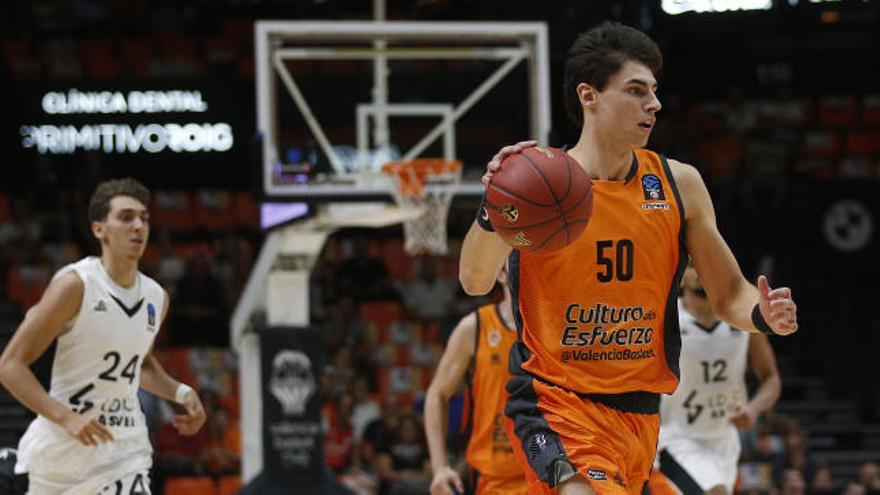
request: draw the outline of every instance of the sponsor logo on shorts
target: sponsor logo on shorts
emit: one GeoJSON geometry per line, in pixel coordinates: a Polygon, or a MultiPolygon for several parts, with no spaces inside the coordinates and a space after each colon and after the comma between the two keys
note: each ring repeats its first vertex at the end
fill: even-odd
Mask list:
{"type": "Polygon", "coordinates": [[[587,473],[589,480],[594,480],[603,481],[608,479],[605,471],[592,469],[588,469],[587,473]]]}

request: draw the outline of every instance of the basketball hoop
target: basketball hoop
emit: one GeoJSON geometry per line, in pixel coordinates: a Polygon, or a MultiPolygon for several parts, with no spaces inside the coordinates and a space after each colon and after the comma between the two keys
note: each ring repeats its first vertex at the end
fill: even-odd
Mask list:
{"type": "Polygon", "coordinates": [[[460,182],[463,165],[461,161],[438,158],[420,158],[418,159],[395,161],[384,165],[381,170],[391,181],[391,193],[400,208],[412,210],[422,210],[421,214],[404,221],[405,249],[410,255],[423,254],[447,254],[447,240],[446,231],[448,211],[455,191],[460,182]]]}

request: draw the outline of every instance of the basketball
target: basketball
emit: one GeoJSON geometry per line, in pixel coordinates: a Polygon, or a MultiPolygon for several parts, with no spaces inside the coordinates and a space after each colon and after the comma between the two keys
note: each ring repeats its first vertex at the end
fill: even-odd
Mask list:
{"type": "Polygon", "coordinates": [[[563,150],[549,147],[532,147],[504,158],[501,167],[493,176],[486,193],[486,203],[489,219],[496,232],[513,248],[528,252],[557,250],[566,246],[578,238],[588,225],[593,207],[591,182],[582,167],[563,150]]]}

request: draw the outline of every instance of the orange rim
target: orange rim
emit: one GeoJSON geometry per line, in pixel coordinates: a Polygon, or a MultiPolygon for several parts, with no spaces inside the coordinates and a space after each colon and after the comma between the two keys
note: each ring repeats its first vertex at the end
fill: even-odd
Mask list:
{"type": "Polygon", "coordinates": [[[383,165],[382,170],[386,175],[398,177],[396,188],[401,195],[410,197],[423,195],[424,185],[426,178],[430,176],[456,172],[462,169],[463,163],[459,160],[449,160],[441,158],[421,158],[405,161],[394,161],[383,165]]]}

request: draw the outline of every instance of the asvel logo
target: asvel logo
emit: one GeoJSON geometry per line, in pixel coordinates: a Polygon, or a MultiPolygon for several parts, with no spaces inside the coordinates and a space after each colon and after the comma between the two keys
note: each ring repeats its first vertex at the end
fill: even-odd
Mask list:
{"type": "Polygon", "coordinates": [[[641,179],[645,201],[661,201],[665,200],[665,195],[663,189],[661,180],[655,174],[646,174],[641,179]]]}
{"type": "Polygon", "coordinates": [[[155,325],[156,319],[156,313],[154,305],[152,303],[148,303],[147,308],[148,326],[151,331],[155,325]]]}

